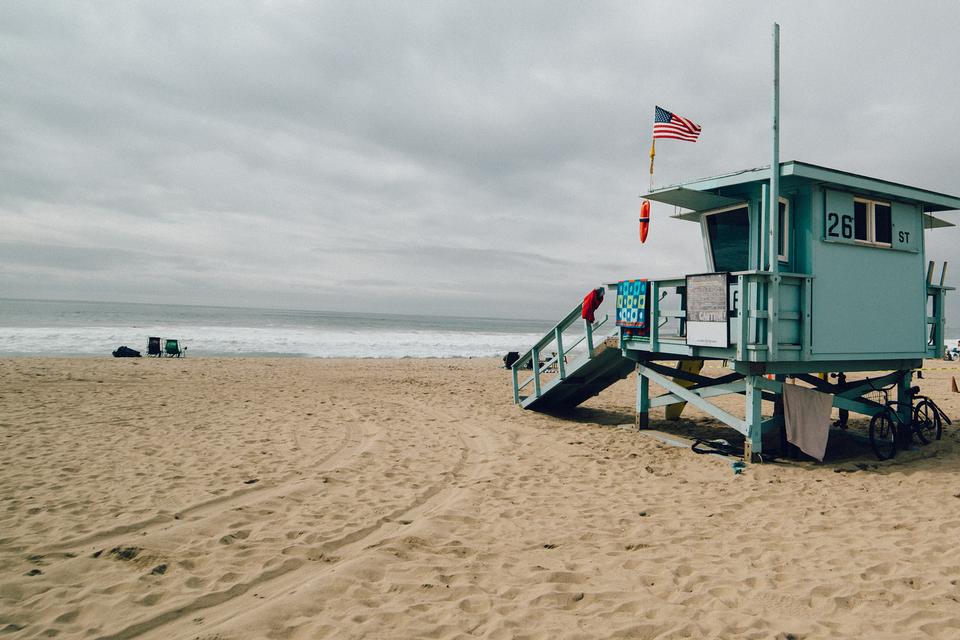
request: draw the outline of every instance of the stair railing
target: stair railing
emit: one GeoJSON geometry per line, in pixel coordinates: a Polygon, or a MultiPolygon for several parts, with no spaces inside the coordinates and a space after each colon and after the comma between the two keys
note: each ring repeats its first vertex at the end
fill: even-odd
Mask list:
{"type": "Polygon", "coordinates": [[[588,360],[594,356],[594,332],[605,324],[610,319],[607,313],[593,324],[582,318],[582,301],[532,347],[515,361],[512,366],[514,397],[516,404],[521,402],[521,391],[533,382],[533,394],[539,398],[542,392],[542,374],[556,367],[558,379],[566,379],[566,356],[586,340],[588,360]],[[566,330],[575,324],[578,320],[582,320],[585,333],[569,345],[564,343],[563,335],[566,330]],[[531,369],[533,374],[521,384],[519,380],[520,370],[531,369]],[[552,353],[544,362],[539,359],[548,348],[552,353]]]}

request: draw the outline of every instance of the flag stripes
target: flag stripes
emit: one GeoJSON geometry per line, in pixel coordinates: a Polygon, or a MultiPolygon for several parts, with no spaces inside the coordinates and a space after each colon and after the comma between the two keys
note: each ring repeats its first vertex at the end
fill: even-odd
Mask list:
{"type": "Polygon", "coordinates": [[[701,127],[690,120],[679,116],[657,106],[655,108],[655,118],[653,128],[653,139],[662,138],[696,142],[701,132],[701,127]]]}

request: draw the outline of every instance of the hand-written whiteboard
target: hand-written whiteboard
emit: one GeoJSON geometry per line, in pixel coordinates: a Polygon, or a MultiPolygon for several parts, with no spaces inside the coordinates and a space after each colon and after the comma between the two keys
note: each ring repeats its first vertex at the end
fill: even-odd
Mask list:
{"type": "Polygon", "coordinates": [[[712,274],[690,275],[686,276],[686,307],[687,345],[729,348],[729,293],[727,273],[710,273],[712,274]]]}

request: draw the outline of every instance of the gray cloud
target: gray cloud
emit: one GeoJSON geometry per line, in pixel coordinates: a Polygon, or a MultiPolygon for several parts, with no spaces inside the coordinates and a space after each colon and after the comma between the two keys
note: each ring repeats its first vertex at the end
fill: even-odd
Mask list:
{"type": "MultiPolygon", "coordinates": [[[[955,3],[924,2],[907,8],[869,2],[757,3],[417,3],[6,3],[0,10],[4,53],[0,58],[0,296],[70,297],[350,310],[380,310],[540,317],[564,313],[592,285],[622,277],[679,275],[704,268],[698,227],[668,218],[673,209],[656,205],[650,243],[640,247],[636,239],[637,194],[645,190],[652,105],[661,104],[702,123],[705,133],[696,145],[664,142],[657,150],[657,183],[665,184],[769,163],[770,23],[782,23],[782,155],[950,193],[958,191],[954,108],[958,90],[945,64],[960,54],[954,31],[960,12],[955,3]]],[[[953,259],[959,235],[952,229],[929,234],[931,259],[953,259]]]]}

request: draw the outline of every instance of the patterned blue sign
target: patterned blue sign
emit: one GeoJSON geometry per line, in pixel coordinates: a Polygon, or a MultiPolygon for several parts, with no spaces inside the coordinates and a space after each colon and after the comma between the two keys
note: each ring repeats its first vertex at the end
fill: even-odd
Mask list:
{"type": "Polygon", "coordinates": [[[619,281],[617,288],[616,313],[616,326],[641,330],[637,333],[646,334],[648,327],[648,309],[647,302],[648,282],[643,279],[619,281]]]}

